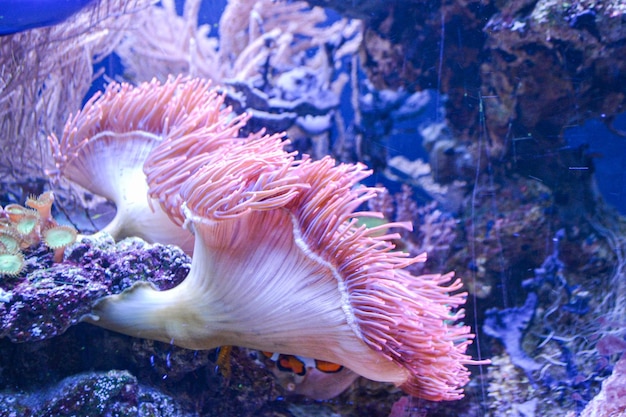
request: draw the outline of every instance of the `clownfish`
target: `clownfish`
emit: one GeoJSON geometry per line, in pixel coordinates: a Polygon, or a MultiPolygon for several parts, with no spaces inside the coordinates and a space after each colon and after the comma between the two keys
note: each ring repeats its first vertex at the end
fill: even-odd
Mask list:
{"type": "Polygon", "coordinates": [[[284,372],[290,372],[303,377],[306,373],[308,368],[313,368],[325,373],[333,373],[340,372],[344,367],[341,365],[326,361],[293,355],[289,355],[269,352],[262,352],[264,356],[275,362],[278,369],[284,372]]]}

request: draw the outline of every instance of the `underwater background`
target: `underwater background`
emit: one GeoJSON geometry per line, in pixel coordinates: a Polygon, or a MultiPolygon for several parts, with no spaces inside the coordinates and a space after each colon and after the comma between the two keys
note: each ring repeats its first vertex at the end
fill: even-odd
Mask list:
{"type": "MultiPolygon", "coordinates": [[[[626,278],[624,270],[626,259],[626,151],[626,4],[620,0],[350,1],[218,0],[18,2],[0,0],[0,197],[3,217],[0,239],[0,416],[580,416],[626,416],[626,278]],[[142,233],[142,219],[114,239],[108,234],[117,209],[112,198],[98,194],[99,165],[80,167],[94,176],[84,183],[63,176],[63,161],[54,145],[70,134],[66,128],[92,97],[114,81],[135,85],[181,75],[209,79],[235,114],[250,114],[240,134],[287,132],[288,150],[320,160],[329,155],[339,162],[364,164],[373,171],[363,184],[382,188],[363,208],[384,214],[383,222],[412,222],[413,230],[399,230],[393,240],[397,248],[414,256],[427,252],[428,260],[406,267],[417,276],[455,271],[467,293],[464,322],[476,337],[466,351],[475,360],[461,400],[435,401],[408,395],[395,385],[366,379],[348,369],[317,363],[310,359],[234,346],[195,351],[166,343],[123,335],[84,322],[97,301],[146,280],[163,291],[178,286],[191,270],[191,255],[183,248],[148,239],[142,233]],[[38,210],[22,235],[7,231],[15,205],[38,210]],[[42,232],[54,224],[57,240],[72,240],[66,246],[42,232]],[[53,191],[51,215],[41,214],[46,200],[53,191]]],[[[315,324],[303,318],[302,330],[315,324]]]]}

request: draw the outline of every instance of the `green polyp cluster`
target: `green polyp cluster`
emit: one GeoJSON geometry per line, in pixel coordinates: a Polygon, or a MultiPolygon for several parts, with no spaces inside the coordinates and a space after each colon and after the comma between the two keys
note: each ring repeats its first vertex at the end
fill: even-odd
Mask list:
{"type": "Polygon", "coordinates": [[[17,204],[8,204],[4,208],[0,207],[0,275],[14,276],[19,274],[24,268],[24,250],[37,245],[42,242],[49,248],[55,251],[54,258],[55,263],[62,261],[63,249],[76,240],[77,231],[69,226],[59,226],[51,215],[51,209],[54,198],[52,192],[47,192],[37,197],[29,197],[24,206],[17,204]]]}

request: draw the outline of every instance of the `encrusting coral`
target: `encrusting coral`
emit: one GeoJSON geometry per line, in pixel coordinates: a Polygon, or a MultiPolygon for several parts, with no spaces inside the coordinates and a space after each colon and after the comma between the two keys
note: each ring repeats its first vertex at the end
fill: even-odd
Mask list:
{"type": "MultiPolygon", "coordinates": [[[[394,249],[390,241],[399,235],[381,233],[381,229],[358,226],[358,217],[381,217],[380,213],[358,212],[359,207],[379,190],[357,185],[371,173],[361,164],[337,164],[330,156],[316,161],[283,150],[287,142],[278,135],[254,134],[244,139],[231,135],[246,118],[242,117],[232,122],[224,121],[223,126],[232,128],[213,145],[197,140],[196,132],[166,136],[151,147],[161,149],[134,161],[145,169],[148,179],[141,177],[154,203],[158,201],[173,224],[183,223],[195,235],[194,254],[189,274],[183,282],[170,290],[159,291],[147,283],[139,283],[119,294],[102,298],[83,320],[133,336],[163,341],[191,349],[209,349],[227,344],[314,358],[341,364],[370,379],[394,383],[410,394],[432,400],[459,399],[470,374],[464,365],[477,363],[464,353],[472,338],[469,327],[457,323],[463,316],[464,293],[459,293],[462,283],[451,274],[414,276],[404,269],[412,263],[425,261],[425,255],[413,258],[394,249]]],[[[204,120],[200,112],[191,111],[179,118],[160,118],[170,132],[191,116],[204,120]]],[[[141,114],[136,114],[116,124],[142,127],[141,114]]],[[[99,158],[101,167],[119,162],[103,160],[122,154],[105,151],[99,158]]],[[[149,97],[159,85],[153,85],[137,89],[149,97]]],[[[382,228],[411,227],[406,223],[390,223],[382,228]]],[[[156,113],[137,92],[137,100],[156,113]]],[[[71,121],[78,126],[82,123],[81,114],[71,121]]],[[[135,133],[134,138],[142,142],[146,135],[135,133]]],[[[190,84],[204,88],[205,84],[194,80],[190,84]]],[[[119,91],[124,97],[130,86],[119,91]]],[[[64,170],[78,176],[79,170],[64,170]]],[[[183,100],[170,94],[175,103],[183,100]]],[[[137,167],[131,172],[140,178],[137,167]]],[[[210,109],[212,116],[222,116],[210,109]]]]}

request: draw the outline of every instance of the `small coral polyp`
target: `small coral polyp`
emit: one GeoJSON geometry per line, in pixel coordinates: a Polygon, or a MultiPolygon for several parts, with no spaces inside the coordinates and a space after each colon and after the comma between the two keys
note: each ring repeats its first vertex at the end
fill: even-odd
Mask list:
{"type": "Polygon", "coordinates": [[[7,252],[6,249],[0,249],[0,275],[16,276],[20,274],[23,269],[24,265],[24,258],[22,254],[18,252],[7,252]]]}
{"type": "Polygon", "coordinates": [[[54,201],[54,194],[50,191],[42,193],[39,197],[31,196],[26,200],[25,205],[36,211],[38,213],[40,220],[40,228],[43,230],[56,225],[57,223],[53,218],[51,212],[54,201]]]}
{"type": "Polygon", "coordinates": [[[19,233],[16,231],[9,225],[3,223],[0,227],[0,240],[1,248],[5,251],[9,253],[14,253],[20,251],[20,242],[19,233]]]}
{"type": "Polygon", "coordinates": [[[54,262],[61,262],[63,258],[64,249],[68,246],[76,241],[77,235],[77,231],[73,228],[69,226],[53,226],[43,231],[42,235],[44,242],[49,248],[54,250],[54,262]]]}

